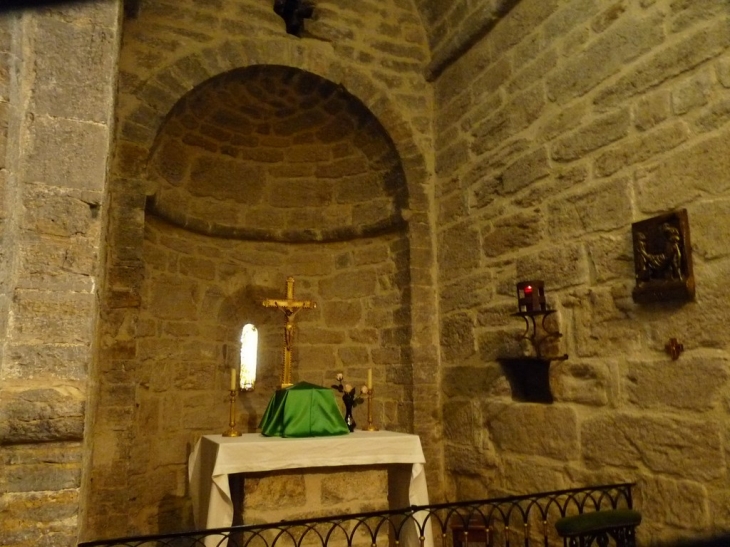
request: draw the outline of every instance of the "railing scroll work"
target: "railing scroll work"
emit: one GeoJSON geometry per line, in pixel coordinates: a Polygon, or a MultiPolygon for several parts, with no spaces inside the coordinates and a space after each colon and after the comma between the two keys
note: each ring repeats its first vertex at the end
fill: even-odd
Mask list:
{"type": "MultiPolygon", "coordinates": [[[[565,547],[574,544],[558,536],[554,524],[563,517],[620,509],[633,509],[632,491],[633,483],[620,483],[506,497],[409,507],[405,509],[362,513],[215,529],[84,542],[78,547],[203,547],[212,545],[223,547],[399,547],[411,544],[417,547],[428,547],[427,536],[433,536],[433,547],[565,547]],[[419,536],[408,540],[408,534],[419,536]]],[[[634,547],[633,529],[629,541],[619,541],[618,546],[634,547]]],[[[596,545],[603,545],[605,541],[597,540],[596,545]]]]}

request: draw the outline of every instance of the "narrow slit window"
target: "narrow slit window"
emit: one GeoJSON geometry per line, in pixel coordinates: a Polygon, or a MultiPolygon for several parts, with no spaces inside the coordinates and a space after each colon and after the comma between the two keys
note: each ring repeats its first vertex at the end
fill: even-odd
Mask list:
{"type": "Polygon", "coordinates": [[[258,336],[258,332],[256,328],[253,324],[246,324],[242,330],[240,342],[241,342],[240,367],[240,388],[245,391],[249,391],[253,390],[256,379],[258,336]]]}

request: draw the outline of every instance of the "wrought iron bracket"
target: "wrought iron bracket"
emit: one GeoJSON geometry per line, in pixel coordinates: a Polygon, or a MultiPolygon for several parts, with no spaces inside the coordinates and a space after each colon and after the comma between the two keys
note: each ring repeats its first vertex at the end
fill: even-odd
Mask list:
{"type": "Polygon", "coordinates": [[[275,13],[281,17],[285,21],[287,33],[296,36],[300,36],[301,32],[304,28],[304,20],[312,17],[314,10],[314,6],[310,0],[275,0],[273,8],[275,13]]]}

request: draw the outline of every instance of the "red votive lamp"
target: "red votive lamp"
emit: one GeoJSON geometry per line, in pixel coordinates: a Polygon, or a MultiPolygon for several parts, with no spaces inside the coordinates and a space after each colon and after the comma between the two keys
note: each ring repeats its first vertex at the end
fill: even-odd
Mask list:
{"type": "Polygon", "coordinates": [[[527,313],[539,311],[547,311],[544,287],[544,282],[541,280],[526,281],[518,282],[516,286],[517,288],[518,305],[519,313],[527,313]]]}

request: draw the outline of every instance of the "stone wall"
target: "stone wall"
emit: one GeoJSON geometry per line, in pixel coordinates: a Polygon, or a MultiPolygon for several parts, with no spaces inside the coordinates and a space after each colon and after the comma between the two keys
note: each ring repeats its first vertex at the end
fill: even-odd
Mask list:
{"type": "Polygon", "coordinates": [[[87,417],[97,299],[99,259],[104,211],[106,172],[110,146],[118,30],[118,5],[106,1],[54,9],[7,12],[0,15],[0,196],[0,336],[0,523],[0,543],[7,546],[74,545],[77,538],[85,421],[87,417]]]}
{"type": "MultiPolygon", "coordinates": [[[[381,466],[357,467],[325,470],[315,469],[307,473],[287,472],[272,474],[258,473],[245,478],[244,512],[248,523],[270,523],[285,520],[314,518],[339,514],[351,514],[361,512],[388,510],[388,471],[381,466]]],[[[371,545],[373,540],[363,532],[355,534],[354,544],[371,545]]],[[[387,541],[388,530],[384,528],[379,531],[382,535],[377,541],[387,541]]],[[[340,536],[337,540],[344,541],[344,537],[340,536]]]]}
{"type": "Polygon", "coordinates": [[[376,413],[382,426],[421,433],[431,468],[440,471],[438,404],[433,253],[429,220],[431,189],[425,152],[430,146],[429,93],[419,72],[425,59],[425,42],[414,9],[400,2],[346,4],[320,2],[301,39],[285,35],[283,21],[259,1],[168,1],[141,2],[139,13],[125,21],[117,115],[119,127],[112,173],[106,280],[101,308],[99,391],[91,457],[84,539],[190,527],[184,464],[191,444],[200,433],[218,433],[225,424],[227,369],[237,357],[237,335],[244,321],[252,319],[263,331],[261,388],[239,401],[239,419],[252,431],[275,385],[281,348],[282,316],[259,306],[260,299],[284,295],[286,275],[296,276],[295,294],[319,301],[320,309],[298,314],[297,378],[327,385],[338,371],[362,384],[371,365],[380,394],[376,413]],[[226,106],[223,115],[207,108],[226,106]]]}
{"type": "Polygon", "coordinates": [[[445,459],[456,498],[535,491],[620,480],[638,480],[639,505],[645,516],[640,538],[660,538],[730,527],[726,462],[730,428],[727,281],[730,264],[728,237],[730,113],[730,7],[726,1],[690,2],[659,0],[600,2],[592,0],[522,0],[481,40],[446,70],[435,83],[440,317],[444,397],[445,459]],[[698,293],[693,301],[638,305],[631,298],[634,281],[631,223],[677,208],[688,209],[698,293]],[[515,282],[526,279],[545,279],[549,305],[557,311],[556,325],[564,335],[559,347],[570,359],[551,364],[550,383],[556,400],[551,406],[516,401],[496,358],[515,354],[523,321],[510,315],[517,311],[515,282]],[[677,337],[686,350],[676,362],[664,350],[670,337],[677,337]]]}
{"type": "MultiPolygon", "coordinates": [[[[325,244],[315,249],[288,244],[249,242],[197,236],[150,218],[146,222],[144,257],[146,266],[135,338],[136,354],[121,366],[135,373],[136,386],[129,444],[123,448],[128,458],[128,476],[115,478],[126,485],[128,515],[119,507],[110,514],[94,515],[101,523],[123,517],[127,531],[142,532],[151,530],[170,531],[193,527],[187,489],[187,456],[200,435],[224,432],[228,425],[229,368],[238,365],[240,329],[249,321],[259,328],[260,341],[258,379],[255,391],[240,396],[236,413],[241,432],[255,432],[271,395],[280,383],[284,317],[280,312],[262,307],[264,297],[282,298],[285,291],[285,272],[295,277],[295,297],[317,301],[318,308],[297,313],[292,379],[327,386],[335,383],[336,374],[343,371],[347,384],[364,385],[370,367],[379,391],[373,414],[378,423],[392,430],[406,431],[412,429],[411,373],[407,355],[408,327],[397,320],[409,306],[404,300],[408,264],[401,249],[408,244],[401,233],[377,239],[325,244]]],[[[364,405],[355,408],[355,419],[361,426],[367,423],[364,405]]],[[[111,485],[95,492],[101,502],[116,489],[111,485]]],[[[271,500],[268,505],[287,504],[287,499],[271,500]]],[[[94,473],[102,477],[103,467],[94,473]]],[[[299,475],[291,482],[304,481],[299,475]]]]}

